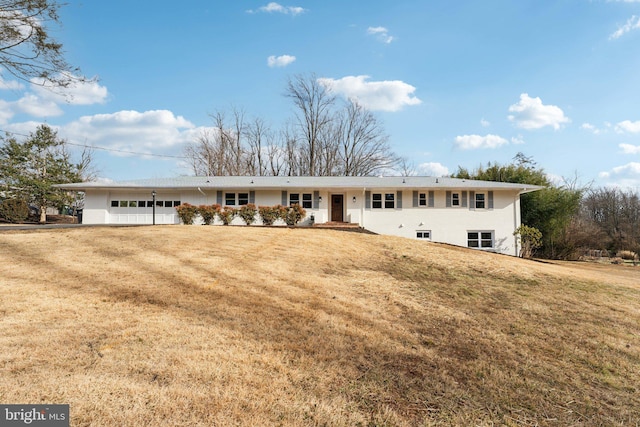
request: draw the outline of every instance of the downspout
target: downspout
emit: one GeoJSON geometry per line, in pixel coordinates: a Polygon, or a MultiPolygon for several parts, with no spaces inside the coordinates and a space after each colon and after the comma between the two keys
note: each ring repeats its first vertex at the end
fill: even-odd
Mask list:
{"type": "MultiPolygon", "coordinates": [[[[514,214],[514,232],[518,227],[518,223],[517,214],[518,210],[517,208],[519,204],[519,199],[520,193],[516,193],[514,200],[513,208],[514,214]]],[[[518,249],[518,236],[514,234],[514,240],[515,256],[518,257],[519,250],[518,249]]]]}
{"type": "Polygon", "coordinates": [[[363,188],[361,202],[361,222],[360,226],[363,228],[365,227],[365,223],[364,219],[365,209],[364,210],[366,200],[365,199],[366,188],[363,188]]]}

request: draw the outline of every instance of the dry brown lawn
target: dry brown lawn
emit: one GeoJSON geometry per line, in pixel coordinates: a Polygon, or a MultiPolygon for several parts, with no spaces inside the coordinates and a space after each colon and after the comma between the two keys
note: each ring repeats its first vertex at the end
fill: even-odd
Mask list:
{"type": "Polygon", "coordinates": [[[431,425],[584,426],[640,425],[640,267],[538,262],[398,238],[323,230],[247,227],[162,226],[0,232],[0,403],[70,403],[72,426],[427,426],[431,425]]]}

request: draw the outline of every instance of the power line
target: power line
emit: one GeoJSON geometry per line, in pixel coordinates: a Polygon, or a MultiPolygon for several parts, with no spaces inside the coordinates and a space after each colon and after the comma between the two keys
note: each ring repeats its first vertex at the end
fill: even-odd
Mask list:
{"type": "MultiPolygon", "coordinates": [[[[135,155],[142,156],[146,156],[166,158],[187,159],[187,156],[179,156],[159,154],[138,152],[126,150],[89,145],[69,142],[65,140],[65,143],[69,145],[87,148],[119,153],[135,155]]],[[[16,135],[25,137],[29,137],[32,135],[27,135],[16,132],[8,131],[1,129],[0,128],[0,132],[3,132],[8,135],[16,135]]]]}

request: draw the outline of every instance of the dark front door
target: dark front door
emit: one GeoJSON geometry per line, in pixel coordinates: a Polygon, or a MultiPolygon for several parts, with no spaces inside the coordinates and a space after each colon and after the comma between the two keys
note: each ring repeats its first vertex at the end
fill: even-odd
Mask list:
{"type": "Polygon", "coordinates": [[[331,204],[331,222],[343,222],[344,218],[343,217],[343,195],[339,194],[335,194],[331,196],[332,201],[331,204]]]}

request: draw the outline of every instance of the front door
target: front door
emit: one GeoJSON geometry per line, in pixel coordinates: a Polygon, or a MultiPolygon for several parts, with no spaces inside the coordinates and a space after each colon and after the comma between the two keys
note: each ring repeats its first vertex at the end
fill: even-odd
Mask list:
{"type": "Polygon", "coordinates": [[[343,211],[343,201],[344,199],[342,194],[333,194],[331,197],[332,202],[331,203],[331,222],[344,222],[343,211]]]}

